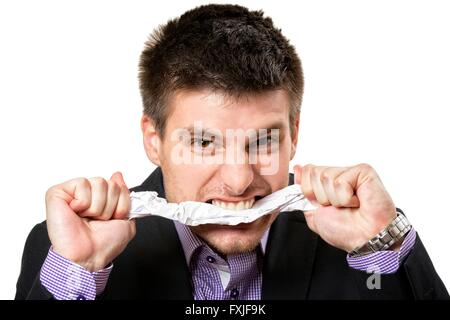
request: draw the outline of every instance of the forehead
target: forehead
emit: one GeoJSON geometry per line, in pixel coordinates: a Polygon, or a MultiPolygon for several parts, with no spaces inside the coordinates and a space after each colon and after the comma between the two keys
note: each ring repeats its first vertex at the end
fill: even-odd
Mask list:
{"type": "Polygon", "coordinates": [[[205,89],[196,91],[190,90],[181,90],[174,93],[169,101],[170,112],[168,116],[166,129],[170,131],[177,128],[188,127],[199,121],[205,126],[222,130],[227,129],[242,129],[271,128],[275,124],[282,129],[289,126],[289,100],[288,95],[285,90],[276,90],[238,97],[232,97],[220,92],[205,89]]]}

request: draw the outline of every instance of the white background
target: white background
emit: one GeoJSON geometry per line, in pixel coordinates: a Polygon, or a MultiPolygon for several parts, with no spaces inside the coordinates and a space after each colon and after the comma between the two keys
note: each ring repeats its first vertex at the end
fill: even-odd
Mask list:
{"type": "MultiPolygon", "coordinates": [[[[449,166],[450,50],[448,34],[450,25],[448,1],[236,1],[253,9],[263,9],[297,48],[303,62],[306,81],[298,154],[293,163],[328,165],[351,165],[363,162],[371,164],[377,171],[398,207],[403,209],[419,232],[438,271],[446,284],[450,286],[450,254],[447,246],[450,223],[448,204],[450,175],[449,166]]],[[[148,34],[158,25],[205,1],[144,1],[2,1],[0,5],[0,136],[1,142],[0,191],[1,203],[0,238],[0,298],[13,299],[25,239],[32,226],[45,219],[44,193],[51,185],[79,176],[108,176],[117,170],[122,171],[129,186],[140,184],[153,169],[143,150],[139,125],[141,106],[137,80],[138,57],[148,34]]]]}

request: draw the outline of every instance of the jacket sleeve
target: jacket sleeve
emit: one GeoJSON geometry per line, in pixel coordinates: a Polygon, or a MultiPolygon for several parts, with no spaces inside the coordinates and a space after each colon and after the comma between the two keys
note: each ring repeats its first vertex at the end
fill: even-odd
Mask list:
{"type": "MultiPolygon", "coordinates": [[[[417,235],[414,246],[405,259],[397,272],[392,274],[380,275],[379,287],[383,290],[378,290],[369,284],[370,280],[367,273],[359,271],[355,271],[360,292],[362,299],[404,299],[427,300],[435,299],[440,300],[446,300],[450,299],[447,289],[437,273],[429,256],[418,234],[417,235]]],[[[373,279],[377,276],[373,274],[373,279]]]]}
{"type": "Polygon", "coordinates": [[[53,299],[53,297],[41,283],[39,273],[40,275],[40,270],[46,257],[51,244],[49,239],[45,222],[36,225],[31,231],[26,241],[22,258],[20,274],[17,282],[15,300],[22,300],[29,299],[34,300],[53,299]]]}
{"type": "Polygon", "coordinates": [[[425,248],[419,237],[417,237],[415,246],[406,259],[403,266],[407,277],[410,283],[412,290],[415,299],[450,299],[447,289],[437,273],[425,248]]]}

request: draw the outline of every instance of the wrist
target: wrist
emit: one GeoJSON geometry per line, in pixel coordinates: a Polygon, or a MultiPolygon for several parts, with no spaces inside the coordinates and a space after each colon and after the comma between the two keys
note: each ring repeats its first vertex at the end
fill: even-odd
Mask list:
{"type": "Polygon", "coordinates": [[[110,263],[111,262],[106,262],[105,259],[95,258],[81,258],[77,256],[65,253],[65,252],[54,246],[52,246],[50,250],[65,259],[83,268],[89,272],[92,273],[101,270],[105,269],[110,263]]]}
{"type": "Polygon", "coordinates": [[[356,248],[350,252],[350,256],[362,256],[376,252],[381,251],[390,250],[395,251],[399,251],[403,242],[403,240],[406,235],[412,227],[407,219],[401,211],[397,211],[397,217],[387,226],[379,233],[373,238],[363,245],[356,248]]]}

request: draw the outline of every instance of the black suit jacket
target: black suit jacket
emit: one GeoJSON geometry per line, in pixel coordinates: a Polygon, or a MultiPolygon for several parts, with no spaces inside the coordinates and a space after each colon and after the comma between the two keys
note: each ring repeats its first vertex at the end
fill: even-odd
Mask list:
{"type": "MultiPolygon", "coordinates": [[[[449,299],[448,292],[435,270],[421,240],[417,237],[416,244],[396,274],[381,275],[381,289],[368,289],[367,280],[370,274],[352,269],[347,265],[345,252],[330,246],[308,228],[303,213],[298,211],[280,214],[272,226],[270,232],[263,264],[262,299],[449,299]]],[[[100,298],[105,299],[193,299],[191,279],[181,244],[172,221],[158,217],[148,217],[136,220],[137,231],[135,237],[120,256],[116,258],[106,289],[100,298]]],[[[39,272],[50,246],[45,222],[35,226],[28,236],[24,250],[20,275],[17,284],[16,299],[51,299],[52,295],[40,284],[39,272]]],[[[137,191],[153,190],[158,192],[160,196],[165,197],[161,169],[157,168],[141,185],[130,190],[137,191]]]]}

